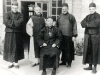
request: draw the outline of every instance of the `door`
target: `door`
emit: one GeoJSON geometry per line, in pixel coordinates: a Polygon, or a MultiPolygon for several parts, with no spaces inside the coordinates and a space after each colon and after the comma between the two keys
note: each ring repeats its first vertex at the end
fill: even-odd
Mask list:
{"type": "Polygon", "coordinates": [[[33,15],[32,12],[34,13],[34,11],[29,10],[29,7],[36,4],[34,3],[36,2],[32,2],[22,1],[21,4],[21,11],[23,15],[24,22],[23,26],[23,30],[24,44],[24,50],[29,50],[29,47],[30,37],[26,32],[26,25],[30,17],[30,15],[33,15]]]}
{"type": "Polygon", "coordinates": [[[49,13],[48,10],[49,12],[48,8],[49,8],[48,2],[37,2],[36,1],[35,6],[37,6],[41,7],[42,11],[42,14],[44,18],[48,18],[47,17],[49,13]]]}

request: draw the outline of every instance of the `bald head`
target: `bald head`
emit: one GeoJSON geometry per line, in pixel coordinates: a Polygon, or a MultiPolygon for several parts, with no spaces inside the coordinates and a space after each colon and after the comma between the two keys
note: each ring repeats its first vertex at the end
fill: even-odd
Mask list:
{"type": "Polygon", "coordinates": [[[41,8],[37,6],[37,7],[34,8],[34,10],[37,15],[41,15],[41,8]]]}

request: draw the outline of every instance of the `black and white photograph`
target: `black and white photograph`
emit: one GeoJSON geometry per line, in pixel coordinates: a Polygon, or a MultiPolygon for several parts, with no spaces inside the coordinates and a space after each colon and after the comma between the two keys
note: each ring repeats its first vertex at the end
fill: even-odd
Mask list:
{"type": "Polygon", "coordinates": [[[100,0],[0,0],[0,75],[100,75],[100,0]]]}

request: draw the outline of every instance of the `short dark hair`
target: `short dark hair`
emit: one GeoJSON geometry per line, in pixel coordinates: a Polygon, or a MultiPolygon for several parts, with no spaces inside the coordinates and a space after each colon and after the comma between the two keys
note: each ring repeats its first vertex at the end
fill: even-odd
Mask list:
{"type": "Polygon", "coordinates": [[[68,7],[68,4],[67,3],[63,3],[62,6],[63,8],[64,6],[68,7]]]}

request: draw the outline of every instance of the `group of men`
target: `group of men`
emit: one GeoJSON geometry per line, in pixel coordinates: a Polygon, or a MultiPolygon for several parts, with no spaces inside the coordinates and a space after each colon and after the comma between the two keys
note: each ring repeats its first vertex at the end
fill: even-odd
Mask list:
{"type": "MultiPolygon", "coordinates": [[[[23,43],[22,28],[21,30],[23,23],[23,17],[21,13],[19,12],[18,11],[18,4],[17,2],[13,2],[12,5],[12,11],[8,12],[5,16],[4,21],[6,27],[5,32],[6,30],[5,36],[4,53],[3,57],[6,61],[10,62],[8,68],[10,68],[14,67],[19,68],[18,61],[19,60],[24,59],[24,50],[23,43]]],[[[96,73],[98,71],[96,70],[97,64],[100,64],[99,51],[99,36],[100,30],[99,32],[100,26],[100,16],[96,11],[96,4],[91,2],[89,6],[90,14],[86,16],[87,17],[83,19],[81,23],[83,29],[84,27],[85,29],[84,43],[83,60],[83,64],[89,63],[89,67],[87,68],[83,68],[86,70],[92,70],[92,73],[96,73]],[[92,66],[92,65],[94,65],[93,69],[92,66]]],[[[62,62],[58,65],[67,65],[68,68],[72,68],[71,67],[72,60],[74,60],[74,41],[78,35],[77,28],[77,24],[76,20],[74,16],[68,12],[69,7],[67,3],[63,3],[62,6],[62,13],[58,18],[55,25],[59,30],[61,34],[61,38],[60,44],[58,48],[61,50],[62,54],[61,60],[62,62]]],[[[42,29],[46,26],[44,17],[42,16],[40,7],[35,7],[34,12],[35,10],[35,13],[29,20],[26,27],[28,26],[31,29],[26,28],[26,30],[29,36],[32,37],[33,37],[34,41],[34,49],[33,49],[35,53],[35,58],[40,58],[40,51],[41,47],[40,47],[37,39],[39,34],[42,29]]],[[[43,43],[43,46],[47,46],[46,43],[43,43]]],[[[56,47],[56,44],[53,44],[52,47],[56,47]]],[[[43,71],[42,75],[46,75],[45,71],[44,73],[43,71]]],[[[34,66],[38,64],[40,62],[36,63],[35,62],[34,66]]],[[[53,34],[49,33],[47,33],[51,36],[53,34]]],[[[55,71],[52,75],[56,75],[55,71]]]]}

